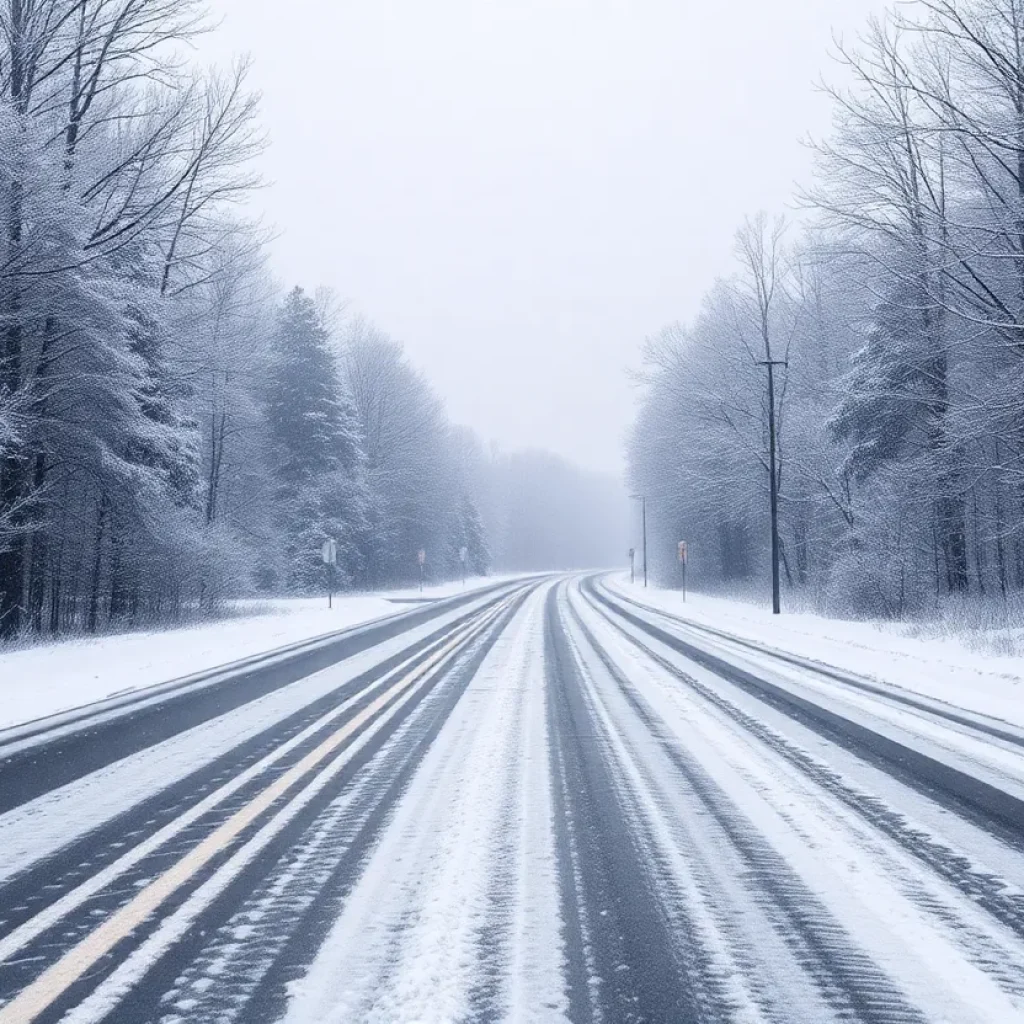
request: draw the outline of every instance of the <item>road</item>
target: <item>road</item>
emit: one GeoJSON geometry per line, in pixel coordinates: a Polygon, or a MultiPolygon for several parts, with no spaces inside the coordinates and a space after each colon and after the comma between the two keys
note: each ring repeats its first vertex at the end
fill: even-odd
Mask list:
{"type": "Polygon", "coordinates": [[[1012,726],[780,654],[647,608],[641,590],[619,591],[600,576],[578,575],[510,583],[228,669],[0,735],[0,1024],[118,1022],[576,1021],[581,1022],[1006,1022],[1024,1020],[1024,734],[1012,726]]]}

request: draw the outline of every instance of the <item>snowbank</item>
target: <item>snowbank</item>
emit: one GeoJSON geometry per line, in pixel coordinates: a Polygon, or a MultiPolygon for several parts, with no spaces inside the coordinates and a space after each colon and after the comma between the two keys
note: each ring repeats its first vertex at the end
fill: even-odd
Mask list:
{"type": "MultiPolygon", "coordinates": [[[[410,610],[422,599],[434,600],[464,592],[460,581],[427,587],[421,595],[416,589],[369,594],[335,595],[332,608],[328,610],[326,597],[315,599],[281,599],[250,604],[254,614],[178,629],[84,638],[0,652],[0,729],[214,668],[298,642],[410,610]]],[[[471,591],[512,577],[495,576],[470,580],[465,589],[471,591]]]]}
{"type": "Polygon", "coordinates": [[[971,642],[970,634],[949,632],[923,636],[920,624],[832,619],[804,611],[773,616],[768,608],[746,602],[689,593],[684,604],[681,592],[630,584],[625,574],[606,577],[604,582],[611,590],[669,614],[731,633],[739,638],[816,661],[820,663],[1024,727],[1024,657],[999,653],[971,642]]]}

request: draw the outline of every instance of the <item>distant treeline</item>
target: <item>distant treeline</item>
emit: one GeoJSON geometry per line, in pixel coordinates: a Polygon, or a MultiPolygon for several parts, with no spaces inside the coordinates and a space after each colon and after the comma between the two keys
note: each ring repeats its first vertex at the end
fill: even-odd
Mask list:
{"type": "Polygon", "coordinates": [[[776,464],[783,582],[833,609],[893,616],[925,612],[952,596],[1007,598],[1024,589],[1024,7],[1015,0],[923,0],[871,24],[860,42],[839,51],[849,86],[834,92],[834,132],[817,146],[818,174],[800,202],[817,211],[798,238],[762,216],[749,221],[737,238],[738,271],[713,287],[692,324],[671,326],[647,344],[646,393],[630,444],[631,483],[651,496],[652,559],[664,579],[677,579],[676,540],[689,540],[692,578],[706,586],[768,586],[770,472],[768,364],[773,363],[779,459],[776,464]]]}
{"type": "Polygon", "coordinates": [[[408,582],[418,575],[417,551],[425,549],[428,579],[456,576],[465,547],[468,573],[487,572],[494,549],[505,565],[542,563],[522,552],[515,514],[495,506],[496,493],[516,494],[515,476],[469,432],[450,425],[441,402],[396,344],[365,322],[340,319],[328,294],[276,290],[263,270],[265,232],[238,217],[240,203],[258,183],[253,164],[264,144],[244,62],[227,71],[197,72],[181,63],[183,44],[205,27],[203,5],[193,0],[0,0],[0,635],[108,629],[207,613],[228,595],[314,592],[325,584],[319,548],[327,536],[338,542],[337,583],[367,589],[408,582]],[[504,537],[515,534],[518,555],[503,558],[504,537]]]}

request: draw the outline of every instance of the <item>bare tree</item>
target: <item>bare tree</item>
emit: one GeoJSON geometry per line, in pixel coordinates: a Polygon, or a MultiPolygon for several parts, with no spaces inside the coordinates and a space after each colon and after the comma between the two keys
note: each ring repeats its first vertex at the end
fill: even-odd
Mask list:
{"type": "Polygon", "coordinates": [[[768,438],[767,469],[769,477],[771,544],[772,609],[775,615],[781,611],[779,509],[779,487],[781,471],[781,458],[779,447],[781,408],[785,395],[785,376],[777,389],[776,372],[778,367],[788,368],[788,343],[783,354],[773,350],[773,331],[778,303],[785,297],[781,295],[784,277],[782,244],[786,223],[780,218],[769,226],[766,215],[762,213],[748,220],[737,235],[736,248],[743,269],[739,287],[753,313],[761,349],[756,352],[744,343],[757,365],[765,367],[767,378],[767,395],[766,414],[768,438]]]}

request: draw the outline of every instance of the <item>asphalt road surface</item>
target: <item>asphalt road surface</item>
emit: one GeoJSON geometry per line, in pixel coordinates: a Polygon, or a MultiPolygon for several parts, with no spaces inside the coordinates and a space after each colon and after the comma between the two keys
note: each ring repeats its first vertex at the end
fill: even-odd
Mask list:
{"type": "Polygon", "coordinates": [[[192,680],[132,695],[0,737],[0,1022],[193,1022],[528,1021],[626,1022],[1024,1022],[1024,735],[1013,726],[774,652],[655,611],[598,576],[568,576],[504,584],[192,680]]]}

